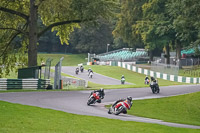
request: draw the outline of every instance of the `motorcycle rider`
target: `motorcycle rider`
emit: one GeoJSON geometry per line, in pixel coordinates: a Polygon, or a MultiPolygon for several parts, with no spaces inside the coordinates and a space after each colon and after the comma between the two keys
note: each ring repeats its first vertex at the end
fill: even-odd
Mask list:
{"type": "Polygon", "coordinates": [[[90,74],[93,74],[93,71],[90,67],[88,70],[89,74],[87,75],[90,76],[90,74]]]}
{"type": "Polygon", "coordinates": [[[125,77],[126,76],[122,75],[121,80],[121,84],[124,84],[125,82],[125,77]]]}
{"type": "Polygon", "coordinates": [[[121,78],[122,80],[124,78],[125,80],[125,76],[123,74],[121,78]]]}
{"type": "MultiPolygon", "coordinates": [[[[153,85],[154,85],[158,87],[159,88],[158,82],[157,79],[156,79],[153,77],[151,77],[152,86],[153,85]]],[[[150,86],[151,88],[151,85],[150,86]]]]}
{"type": "Polygon", "coordinates": [[[145,84],[148,80],[149,82],[149,77],[146,75],[145,80],[145,84]]]}
{"type": "MultiPolygon", "coordinates": [[[[132,98],[133,97],[129,96],[125,99],[120,99],[115,102],[112,106],[112,108],[116,111],[117,108],[115,107],[119,102],[123,102],[123,101],[128,103],[130,106],[131,109],[133,102],[132,103],[132,98]]],[[[125,114],[127,114],[127,111],[124,111],[126,112],[122,112],[125,114]]]]}
{"type": "Polygon", "coordinates": [[[102,88],[98,89],[100,90],[95,90],[91,92],[90,96],[94,93],[98,92],[100,97],[100,99],[96,102],[101,103],[101,99],[104,99],[105,93],[104,94],[104,89],[102,88]]]}
{"type": "Polygon", "coordinates": [[[83,72],[84,68],[81,64],[80,68],[81,72],[83,72]]]}
{"type": "Polygon", "coordinates": [[[151,77],[151,82],[153,82],[157,83],[156,79],[153,77],[151,77]]]}
{"type": "Polygon", "coordinates": [[[149,78],[146,74],[145,81],[148,80],[149,80],[149,78]]]}
{"type": "Polygon", "coordinates": [[[90,69],[89,67],[88,72],[90,72],[91,68],[90,69]]]}
{"type": "Polygon", "coordinates": [[[75,71],[77,74],[79,72],[79,68],[77,67],[75,71]]]}

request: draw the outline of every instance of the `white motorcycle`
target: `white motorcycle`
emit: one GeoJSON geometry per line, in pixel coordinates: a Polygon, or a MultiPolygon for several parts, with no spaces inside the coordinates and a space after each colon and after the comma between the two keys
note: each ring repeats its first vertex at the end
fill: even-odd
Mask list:
{"type": "Polygon", "coordinates": [[[92,78],[93,76],[93,72],[90,72],[89,74],[89,78],[92,78]]]}

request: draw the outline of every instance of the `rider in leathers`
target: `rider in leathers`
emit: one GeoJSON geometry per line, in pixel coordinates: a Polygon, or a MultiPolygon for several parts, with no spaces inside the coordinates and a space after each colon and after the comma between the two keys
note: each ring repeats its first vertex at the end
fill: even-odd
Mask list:
{"type": "Polygon", "coordinates": [[[149,78],[147,75],[145,78],[145,81],[150,79],[149,78]]]}
{"type": "MultiPolygon", "coordinates": [[[[127,102],[130,106],[130,108],[128,109],[130,109],[133,103],[132,102],[132,97],[129,96],[125,99],[120,99],[115,102],[112,106],[116,112],[116,108],[115,107],[119,102],[123,102],[123,101],[127,102]]],[[[127,114],[127,113],[126,109],[123,113],[126,114],[127,114]]]]}
{"type": "MultiPolygon", "coordinates": [[[[159,89],[159,86],[157,80],[153,77],[151,77],[151,82],[153,82],[153,85],[157,86],[159,89]]],[[[152,85],[149,86],[152,87],[152,85]]]]}
{"type": "Polygon", "coordinates": [[[81,64],[80,68],[81,72],[83,72],[84,68],[81,64]]]}
{"type": "Polygon", "coordinates": [[[94,93],[98,92],[100,97],[100,99],[96,102],[101,103],[101,99],[104,99],[105,93],[104,94],[104,89],[102,87],[101,89],[92,91],[90,95],[90,96],[94,93]]]}

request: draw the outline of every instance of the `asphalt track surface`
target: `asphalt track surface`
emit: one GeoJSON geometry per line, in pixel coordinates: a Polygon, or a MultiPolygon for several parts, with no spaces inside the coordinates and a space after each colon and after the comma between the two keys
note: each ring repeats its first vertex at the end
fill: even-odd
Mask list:
{"type": "MultiPolygon", "coordinates": [[[[13,103],[19,103],[19,104],[35,106],[45,108],[53,109],[75,114],[85,115],[96,116],[114,119],[118,119],[126,121],[133,121],[149,123],[153,123],[170,126],[175,127],[189,128],[200,129],[200,126],[196,126],[183,124],[172,123],[154,119],[138,117],[129,115],[121,114],[117,116],[116,116],[112,114],[108,114],[108,109],[105,108],[104,105],[113,103],[115,101],[120,98],[124,98],[128,96],[132,96],[134,100],[139,99],[159,98],[189,93],[196,92],[200,91],[200,85],[183,85],[179,86],[176,86],[160,87],[161,91],[160,94],[152,94],[150,88],[137,88],[121,89],[105,90],[105,98],[103,99],[101,104],[97,103],[95,105],[87,106],[87,103],[88,97],[91,91],[58,91],[36,92],[18,92],[4,93],[0,93],[0,100],[5,101],[7,101],[13,103]]],[[[134,102],[133,105],[132,109],[134,109],[134,102]]]]}
{"type": "MultiPolygon", "coordinates": [[[[99,74],[94,72],[93,77],[94,78],[89,78],[88,75],[88,71],[86,70],[85,69],[83,73],[79,72],[78,76],[76,73],[75,75],[75,71],[76,67],[70,66],[63,66],[62,68],[62,72],[67,74],[73,76],[86,80],[90,81],[97,84],[110,85],[119,85],[121,84],[121,80],[119,80],[109,77],[99,74]]],[[[127,82],[124,84],[133,84],[131,83],[127,83],[127,82]]],[[[119,79],[121,78],[120,76],[119,79]]]]}

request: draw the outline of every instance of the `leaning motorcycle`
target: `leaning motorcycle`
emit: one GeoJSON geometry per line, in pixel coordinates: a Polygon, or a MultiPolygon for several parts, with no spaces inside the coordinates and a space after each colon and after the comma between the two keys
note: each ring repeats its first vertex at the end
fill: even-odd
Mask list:
{"type": "Polygon", "coordinates": [[[127,101],[123,101],[118,103],[113,107],[112,105],[109,109],[108,114],[112,114],[119,115],[121,113],[127,114],[126,113],[128,108],[129,110],[131,107],[131,106],[127,101]]]}
{"type": "Polygon", "coordinates": [[[150,82],[148,78],[146,81],[145,79],[145,84],[148,85],[149,85],[149,81],[150,82]]]}
{"type": "Polygon", "coordinates": [[[151,82],[150,86],[152,91],[152,93],[155,93],[153,94],[158,93],[160,92],[159,86],[157,82],[151,82]]]}
{"type": "Polygon", "coordinates": [[[125,84],[125,78],[122,78],[121,80],[121,84],[125,84]]]}
{"type": "Polygon", "coordinates": [[[93,76],[93,72],[90,72],[89,74],[89,78],[92,78],[93,76]]]}
{"type": "Polygon", "coordinates": [[[77,68],[75,71],[75,72],[78,76],[79,71],[77,68]]]}
{"type": "Polygon", "coordinates": [[[80,70],[83,74],[84,69],[85,68],[80,68],[80,70]]]}
{"type": "Polygon", "coordinates": [[[91,94],[88,100],[87,105],[94,104],[99,100],[100,100],[100,97],[99,92],[95,92],[97,93],[93,93],[92,96],[91,94]]]}

